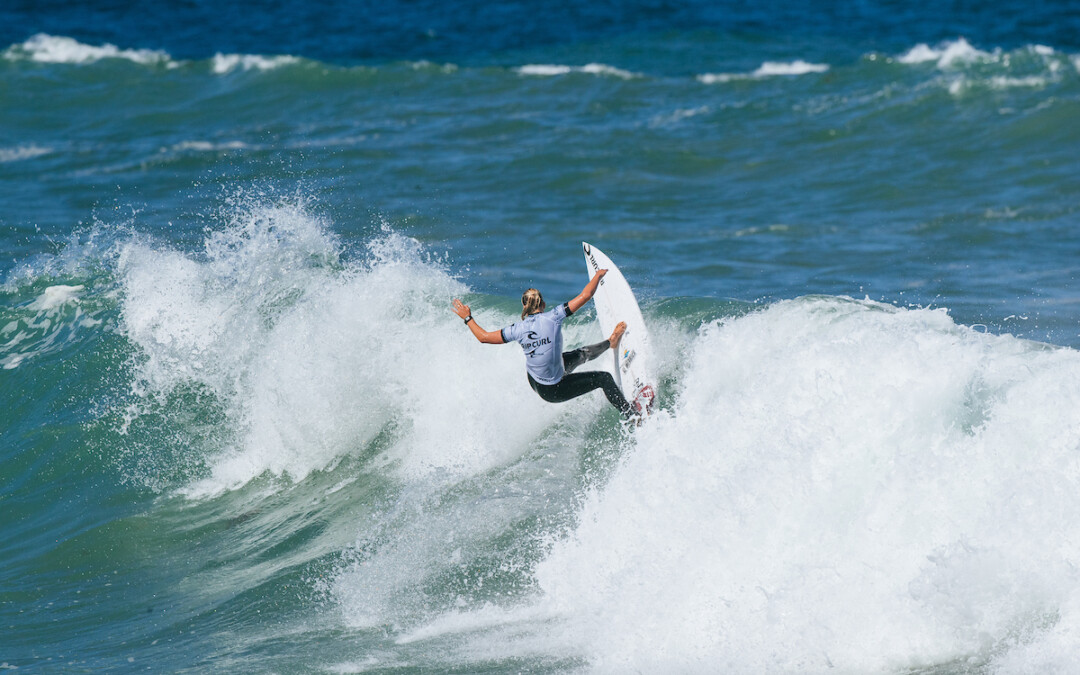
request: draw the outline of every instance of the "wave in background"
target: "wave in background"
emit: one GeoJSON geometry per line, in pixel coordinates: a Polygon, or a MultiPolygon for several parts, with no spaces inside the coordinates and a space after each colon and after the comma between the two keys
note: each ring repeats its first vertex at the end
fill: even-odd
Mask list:
{"type": "MultiPolygon", "coordinates": [[[[45,64],[91,65],[104,61],[126,61],[146,66],[164,66],[169,70],[195,63],[206,63],[213,74],[222,75],[237,71],[266,71],[287,67],[309,69],[316,65],[321,69],[371,71],[373,65],[346,67],[320,63],[290,55],[229,54],[217,53],[210,60],[196,62],[174,59],[165,51],[145,49],[123,49],[112,44],[88,45],[69,37],[38,34],[23,42],[9,46],[2,54],[3,60],[13,64],[26,61],[45,64]]],[[[863,56],[864,61],[917,66],[929,63],[944,71],[971,71],[972,75],[986,75],[990,69],[1001,73],[990,77],[1003,78],[1005,73],[1031,73],[1025,77],[1014,78],[1018,82],[1030,84],[1058,80],[1067,69],[1080,72],[1080,55],[1066,53],[1045,45],[1030,45],[1010,50],[995,48],[989,51],[978,49],[962,37],[932,46],[921,42],[902,54],[885,55],[874,52],[863,56]]],[[[791,61],[766,61],[750,72],[702,73],[696,76],[702,83],[711,84],[775,77],[826,73],[831,68],[850,65],[843,63],[817,63],[799,58],[791,61]]],[[[627,79],[663,77],[661,73],[634,72],[618,66],[601,63],[590,63],[582,66],[563,64],[526,64],[512,69],[522,76],[554,76],[578,73],[627,79]]],[[[451,63],[440,68],[449,75],[459,69],[451,63]]],[[[419,67],[431,64],[427,61],[410,62],[419,67]]]]}

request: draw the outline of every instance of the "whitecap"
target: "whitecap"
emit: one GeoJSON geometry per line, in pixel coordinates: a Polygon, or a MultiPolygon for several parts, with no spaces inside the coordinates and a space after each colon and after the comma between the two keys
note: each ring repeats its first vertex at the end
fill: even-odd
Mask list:
{"type": "Polygon", "coordinates": [[[920,43],[901,56],[897,58],[898,62],[906,64],[914,64],[934,61],[940,58],[940,52],[931,48],[926,43],[920,43]]]}
{"type": "Polygon", "coordinates": [[[106,43],[100,46],[87,45],[69,37],[61,36],[53,36],[44,33],[35,35],[22,44],[11,47],[5,53],[5,57],[12,60],[26,58],[37,62],[52,63],[86,64],[105,59],[123,59],[142,64],[150,65],[169,61],[170,57],[165,51],[144,49],[121,49],[112,44],[106,43]]]}
{"type": "Polygon", "coordinates": [[[238,69],[246,71],[254,70],[265,71],[288,65],[295,64],[301,60],[297,57],[288,55],[282,55],[269,57],[260,55],[236,54],[225,54],[217,53],[212,60],[211,69],[214,74],[226,74],[238,69]]]}
{"type": "Polygon", "coordinates": [[[596,75],[617,77],[623,79],[632,79],[639,76],[629,71],[605,64],[597,63],[590,63],[580,67],[554,64],[531,64],[518,67],[516,71],[519,75],[534,76],[558,76],[577,72],[596,75]]]}
{"type": "MultiPolygon", "coordinates": [[[[176,152],[194,151],[199,152],[210,152],[226,150],[246,149],[251,146],[241,141],[232,141],[216,143],[205,141],[197,141],[191,140],[172,145],[168,150],[176,152]]],[[[161,148],[163,152],[168,151],[164,148],[161,148]]]]}
{"type": "Polygon", "coordinates": [[[938,48],[932,48],[924,43],[917,45],[896,60],[904,64],[917,64],[935,61],[938,67],[944,69],[967,63],[994,58],[994,54],[976,49],[964,37],[957,40],[944,42],[938,48]]]}
{"type": "Polygon", "coordinates": [[[811,63],[801,60],[797,60],[789,63],[783,62],[766,62],[751,74],[755,77],[786,76],[795,76],[816,73],[822,73],[828,71],[829,67],[827,64],[819,64],[811,63]]]}
{"type": "Polygon", "coordinates": [[[1019,77],[995,76],[990,79],[990,86],[995,89],[1004,89],[1020,87],[1039,88],[1047,85],[1047,78],[1036,76],[1019,77]]]}
{"type": "Polygon", "coordinates": [[[582,67],[580,71],[585,73],[618,77],[624,79],[631,79],[637,76],[632,72],[604,64],[595,63],[591,63],[582,67]]]}
{"type": "Polygon", "coordinates": [[[687,109],[680,108],[669,114],[654,116],[650,121],[650,126],[655,127],[665,126],[678,123],[683,120],[691,118],[700,115],[709,113],[712,109],[708,106],[701,106],[687,109]]]}
{"type": "Polygon", "coordinates": [[[696,75],[696,79],[704,84],[720,84],[739,80],[760,79],[779,76],[788,77],[827,72],[830,67],[826,64],[811,63],[801,60],[790,62],[776,62],[768,61],[764,63],[751,73],[709,73],[696,75]]]}
{"type": "Polygon", "coordinates": [[[741,75],[725,73],[708,73],[704,74],[696,75],[696,79],[704,84],[712,85],[713,84],[725,83],[739,79],[748,79],[746,75],[741,75]]]}
{"type": "Polygon", "coordinates": [[[5,163],[19,161],[33,158],[53,152],[51,148],[38,146],[34,144],[18,146],[13,148],[0,148],[0,163],[5,163]]]}
{"type": "Polygon", "coordinates": [[[573,70],[570,66],[545,64],[531,64],[517,68],[516,72],[521,75],[536,76],[553,76],[567,74],[573,70]]]}
{"type": "Polygon", "coordinates": [[[54,285],[45,289],[41,296],[40,296],[27,307],[36,311],[49,311],[54,310],[63,305],[73,301],[77,302],[78,294],[85,289],[83,285],[70,286],[68,285],[54,285]]]}

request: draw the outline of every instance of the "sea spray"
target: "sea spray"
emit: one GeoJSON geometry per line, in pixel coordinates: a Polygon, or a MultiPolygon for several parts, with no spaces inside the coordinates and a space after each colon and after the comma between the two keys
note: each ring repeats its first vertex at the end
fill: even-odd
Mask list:
{"type": "Polygon", "coordinates": [[[1076,352],[984,333],[955,325],[944,311],[902,310],[869,302],[807,297],[740,318],[703,326],[676,407],[640,429],[609,483],[589,493],[577,525],[536,568],[542,614],[563,613],[566,628],[542,638],[565,648],[571,643],[600,672],[619,672],[627,668],[703,672],[716,670],[882,671],[949,663],[1008,663],[1014,649],[1060,667],[1070,658],[1060,647],[1078,621],[1073,609],[1080,592],[1075,534],[1080,525],[1080,359],[1076,352]]]}
{"type": "MultiPolygon", "coordinates": [[[[478,344],[449,311],[449,299],[467,291],[413,240],[386,229],[368,241],[362,254],[346,262],[325,223],[298,204],[245,203],[233,210],[222,228],[208,230],[202,255],[192,255],[145,240],[124,245],[116,263],[122,286],[122,332],[136,348],[131,419],[165,404],[178,391],[193,390],[214,400],[226,420],[211,449],[200,451],[205,477],[184,488],[190,496],[204,496],[241,486],[264,473],[300,481],[311,471],[329,468],[342,457],[362,451],[380,434],[392,438],[373,459],[405,476],[436,472],[469,475],[515,458],[553,417],[525,385],[517,352],[478,344]]],[[[513,317],[477,307],[477,317],[493,329],[510,323],[513,317]]]]}

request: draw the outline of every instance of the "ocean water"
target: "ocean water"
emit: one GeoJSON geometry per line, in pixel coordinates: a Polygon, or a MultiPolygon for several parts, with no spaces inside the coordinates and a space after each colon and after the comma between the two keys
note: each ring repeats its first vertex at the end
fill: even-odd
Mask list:
{"type": "MultiPolygon", "coordinates": [[[[925,12],[906,3],[594,3],[212,3],[198,0],[152,11],[123,3],[13,2],[0,10],[0,671],[32,672],[323,673],[1073,673],[1080,653],[1080,350],[1080,14],[1074,2],[949,3],[925,12]],[[521,290],[534,285],[553,303],[574,296],[586,281],[580,241],[603,247],[636,288],[657,354],[658,410],[641,428],[625,427],[599,394],[552,406],[526,384],[520,349],[477,344],[448,305],[462,296],[486,329],[513,322],[521,290]]],[[[587,310],[564,327],[570,347],[602,337],[587,310]]]]}

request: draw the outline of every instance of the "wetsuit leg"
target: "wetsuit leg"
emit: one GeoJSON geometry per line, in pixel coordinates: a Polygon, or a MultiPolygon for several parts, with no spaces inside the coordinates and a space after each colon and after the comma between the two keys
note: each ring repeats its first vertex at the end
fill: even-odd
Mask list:
{"type": "Polygon", "coordinates": [[[554,403],[567,401],[599,388],[602,389],[609,402],[627,418],[633,415],[633,408],[623,395],[610,373],[602,371],[591,371],[589,372],[568,374],[559,382],[553,385],[546,385],[538,383],[529,375],[529,381],[532,388],[546,401],[554,403]]]}
{"type": "Polygon", "coordinates": [[[579,366],[600,356],[610,348],[609,340],[605,340],[596,344],[582,347],[572,351],[563,353],[563,357],[564,369],[566,373],[570,373],[579,366]]]}

